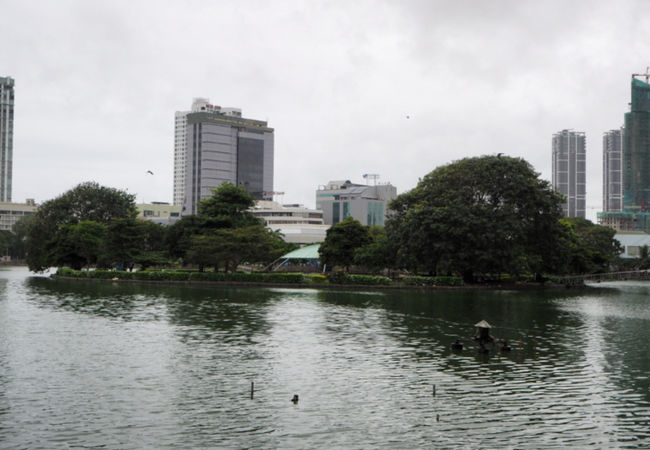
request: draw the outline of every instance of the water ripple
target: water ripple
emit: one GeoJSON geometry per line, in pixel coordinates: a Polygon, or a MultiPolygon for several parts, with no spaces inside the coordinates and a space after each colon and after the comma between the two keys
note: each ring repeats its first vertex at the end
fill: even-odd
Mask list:
{"type": "Polygon", "coordinates": [[[225,448],[567,448],[641,448],[650,446],[650,397],[647,373],[650,368],[645,342],[650,338],[650,317],[646,286],[626,285],[582,293],[334,292],[288,289],[215,289],[69,283],[27,278],[24,272],[12,271],[0,275],[0,447],[19,448],[225,448]],[[472,324],[482,318],[494,324],[494,335],[511,341],[513,352],[478,355],[471,341],[472,324]],[[448,344],[458,337],[468,340],[468,349],[452,354],[448,344]],[[298,392],[301,401],[294,405],[289,399],[298,392]],[[253,400],[250,396],[251,380],[255,383],[253,400]]]}

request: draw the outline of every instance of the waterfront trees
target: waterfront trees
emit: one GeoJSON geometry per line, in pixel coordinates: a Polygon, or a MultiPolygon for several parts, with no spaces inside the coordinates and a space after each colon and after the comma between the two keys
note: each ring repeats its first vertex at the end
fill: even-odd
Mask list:
{"type": "Polygon", "coordinates": [[[217,270],[221,265],[225,271],[234,270],[242,261],[251,264],[270,262],[291,248],[277,234],[267,229],[249,210],[255,203],[249,192],[230,183],[225,183],[213,191],[213,195],[200,202],[197,216],[186,216],[170,228],[169,235],[170,250],[176,257],[184,257],[189,262],[198,264],[201,269],[205,266],[212,266],[217,270]]]}
{"type": "Polygon", "coordinates": [[[395,255],[397,266],[433,274],[441,272],[453,272],[461,274],[466,282],[472,282],[476,274],[516,274],[529,271],[536,274],[552,267],[554,256],[559,248],[561,234],[561,197],[555,193],[548,182],[540,179],[529,164],[522,159],[498,155],[463,159],[436,169],[424,177],[414,189],[397,197],[390,205],[390,216],[387,222],[388,239],[397,247],[395,255]]]}
{"type": "Polygon", "coordinates": [[[94,182],[87,182],[78,185],[60,196],[41,205],[28,223],[25,235],[25,242],[27,254],[26,261],[30,270],[38,272],[57,264],[66,246],[58,243],[57,236],[65,240],[71,230],[61,231],[64,227],[77,224],[83,221],[90,221],[105,225],[116,219],[125,218],[133,218],[137,213],[134,202],[135,196],[116,189],[102,186],[94,182]]]}
{"type": "Polygon", "coordinates": [[[106,231],[106,226],[98,222],[89,220],[85,220],[75,224],[65,224],[59,227],[54,236],[51,255],[53,263],[60,266],[68,266],[76,270],[80,269],[84,266],[89,267],[97,261],[106,231]]]}
{"type": "Polygon", "coordinates": [[[607,272],[616,261],[622,250],[619,242],[614,237],[616,231],[608,227],[597,225],[585,219],[575,217],[562,220],[568,230],[568,243],[566,247],[568,254],[566,260],[568,264],[565,268],[565,272],[574,274],[607,272]]]}
{"type": "Polygon", "coordinates": [[[319,252],[321,263],[331,267],[338,266],[342,266],[349,270],[349,267],[354,263],[355,251],[369,244],[371,240],[367,227],[363,226],[360,222],[350,217],[334,225],[327,230],[325,240],[319,248],[319,252]]]}

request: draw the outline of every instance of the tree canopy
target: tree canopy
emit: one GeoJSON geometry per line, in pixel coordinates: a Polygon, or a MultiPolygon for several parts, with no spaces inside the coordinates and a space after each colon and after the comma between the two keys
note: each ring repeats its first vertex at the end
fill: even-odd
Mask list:
{"type": "Polygon", "coordinates": [[[42,204],[27,224],[27,230],[25,234],[25,241],[27,253],[26,261],[30,270],[38,272],[57,264],[61,259],[61,252],[66,251],[67,247],[62,242],[58,242],[59,237],[64,241],[69,239],[69,229],[65,230],[65,226],[70,226],[86,221],[107,225],[115,219],[136,217],[137,213],[134,201],[135,196],[116,189],[102,186],[94,182],[86,182],[77,186],[58,197],[42,204]],[[68,236],[64,240],[64,234],[68,236]]]}
{"type": "Polygon", "coordinates": [[[320,260],[324,264],[331,267],[338,266],[343,266],[348,270],[350,266],[354,263],[355,251],[371,243],[371,238],[367,227],[363,226],[360,222],[350,217],[334,225],[327,230],[325,240],[321,245],[319,249],[320,260]]]}
{"type": "Polygon", "coordinates": [[[402,267],[434,274],[441,272],[453,272],[461,274],[466,281],[471,282],[476,274],[520,273],[524,271],[538,272],[549,266],[553,255],[559,246],[561,207],[561,197],[555,192],[547,181],[541,180],[529,164],[522,159],[498,155],[467,158],[437,168],[422,179],[414,189],[395,198],[389,206],[390,212],[386,227],[388,238],[395,246],[397,264],[402,267]]]}

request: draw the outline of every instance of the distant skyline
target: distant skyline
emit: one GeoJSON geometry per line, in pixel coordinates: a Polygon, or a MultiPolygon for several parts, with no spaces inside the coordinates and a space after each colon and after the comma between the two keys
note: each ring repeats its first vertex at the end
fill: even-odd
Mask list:
{"type": "Polygon", "coordinates": [[[379,173],[381,182],[390,181],[401,193],[413,188],[421,178],[436,167],[467,156],[502,153],[527,159],[545,180],[551,181],[551,141],[553,133],[566,128],[587,133],[587,218],[594,220],[602,205],[602,139],[604,132],[621,127],[630,99],[630,74],[644,72],[650,64],[650,3],[645,1],[525,1],[463,2],[427,1],[245,1],[104,1],[62,0],[58,2],[3,0],[0,24],[6,43],[0,55],[0,75],[15,79],[15,104],[13,202],[48,200],[86,180],[136,193],[138,202],[173,201],[174,111],[185,110],[194,97],[208,97],[213,104],[241,108],[244,116],[264,120],[275,130],[275,191],[286,192],[279,200],[314,207],[316,187],[336,178],[363,183],[363,173],[379,173]]]}

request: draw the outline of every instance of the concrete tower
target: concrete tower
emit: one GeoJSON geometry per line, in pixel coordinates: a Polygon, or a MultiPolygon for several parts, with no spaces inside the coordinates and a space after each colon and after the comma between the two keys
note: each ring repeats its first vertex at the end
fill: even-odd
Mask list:
{"type": "Polygon", "coordinates": [[[0,77],[0,202],[11,202],[12,194],[12,171],[13,149],[14,100],[14,80],[9,77],[0,77]]]}
{"type": "Polygon", "coordinates": [[[603,212],[614,212],[621,211],[623,206],[622,183],[622,175],[623,169],[622,158],[623,136],[623,128],[615,130],[611,130],[604,133],[603,138],[603,212]]]}
{"type": "Polygon", "coordinates": [[[565,199],[563,210],[565,217],[578,217],[585,218],[586,214],[586,140],[584,132],[577,132],[570,130],[563,130],[553,135],[552,142],[552,184],[556,191],[564,195],[565,199]]]}
{"type": "Polygon", "coordinates": [[[256,200],[272,199],[274,168],[274,130],[264,121],[243,118],[240,108],[224,108],[206,103],[198,104],[198,111],[188,112],[185,116],[185,149],[183,190],[184,194],[182,210],[182,215],[196,214],[198,204],[202,199],[212,195],[212,191],[226,181],[246,188],[256,200]]]}

